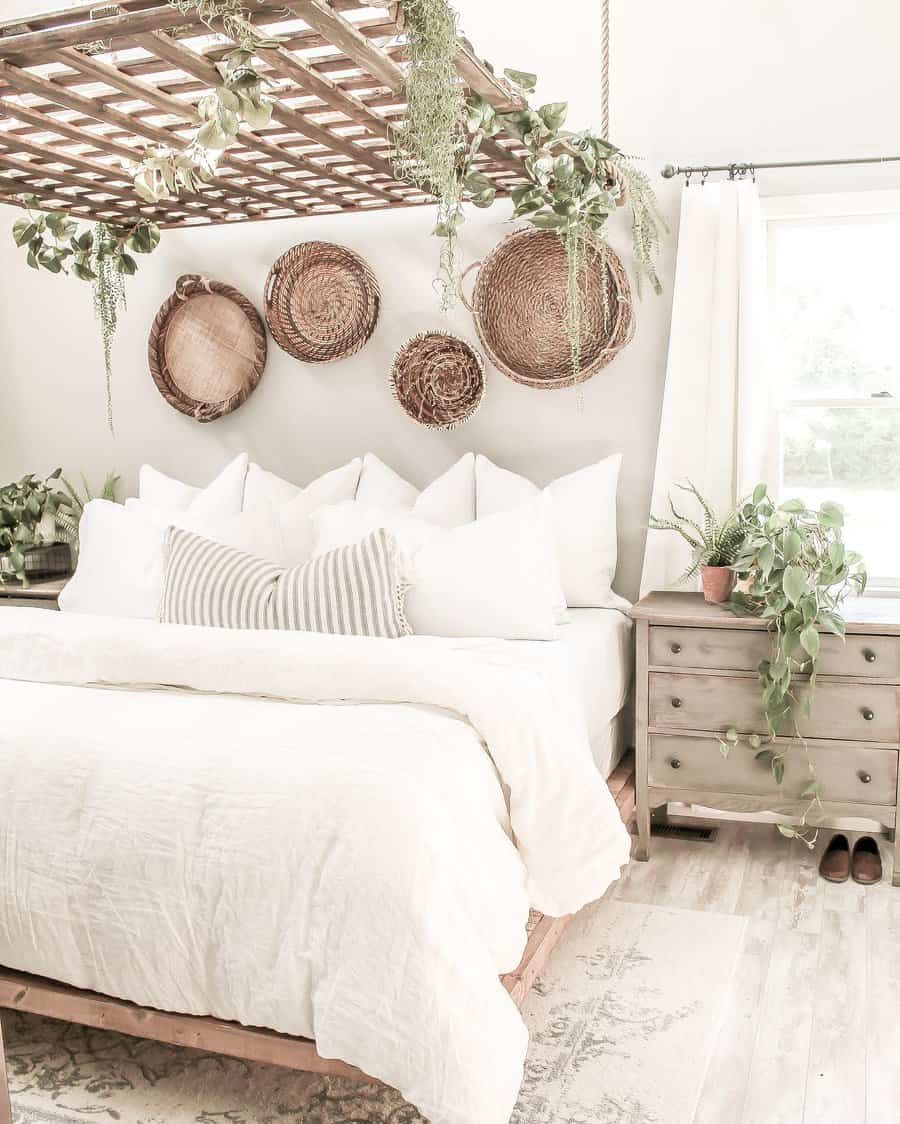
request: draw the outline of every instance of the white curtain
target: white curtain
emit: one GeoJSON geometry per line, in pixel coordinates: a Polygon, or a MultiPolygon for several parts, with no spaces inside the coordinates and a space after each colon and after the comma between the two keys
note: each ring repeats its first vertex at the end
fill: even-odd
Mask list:
{"type": "MultiPolygon", "coordinates": [[[[656,515],[666,514],[670,491],[680,509],[694,510],[694,504],[674,487],[690,479],[715,507],[723,510],[765,478],[766,430],[773,422],[765,365],[765,309],[767,304],[765,230],[755,183],[742,181],[685,186],[682,195],[672,319],[651,510],[656,515]]],[[[640,595],[654,589],[672,588],[689,564],[690,550],[680,536],[670,532],[648,531],[640,595]]]]}

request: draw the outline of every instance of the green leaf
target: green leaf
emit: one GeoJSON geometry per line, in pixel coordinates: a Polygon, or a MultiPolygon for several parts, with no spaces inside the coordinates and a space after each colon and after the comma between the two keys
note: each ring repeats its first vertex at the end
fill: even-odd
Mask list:
{"type": "Polygon", "coordinates": [[[844,513],[843,509],[839,504],[829,501],[825,501],[820,505],[819,512],[819,519],[823,526],[830,528],[841,528],[844,524],[844,513]]]}
{"type": "Polygon", "coordinates": [[[807,589],[806,575],[803,569],[795,564],[786,568],[782,581],[782,588],[791,603],[796,605],[807,589]]]}
{"type": "Polygon", "coordinates": [[[553,133],[557,132],[562,126],[565,121],[568,111],[568,103],[564,102],[554,102],[541,106],[537,111],[548,130],[553,133]]]}
{"type": "Polygon", "coordinates": [[[21,218],[14,223],[13,230],[13,235],[16,245],[20,247],[26,243],[30,242],[38,232],[37,225],[28,218],[21,218]]]}
{"type": "Polygon", "coordinates": [[[732,747],[729,743],[720,738],[718,741],[720,752],[723,758],[728,758],[732,747]]]}
{"type": "Polygon", "coordinates": [[[767,497],[767,485],[764,483],[758,483],[754,489],[752,496],[752,501],[754,505],[759,505],[767,497]]]}
{"type": "Polygon", "coordinates": [[[820,647],[820,637],[818,632],[813,624],[809,624],[800,632],[800,642],[805,651],[815,660],[818,655],[820,647]]]}
{"type": "Polygon", "coordinates": [[[531,216],[528,220],[531,225],[539,229],[547,230],[558,229],[566,225],[566,221],[564,217],[558,215],[545,213],[531,216]]]}
{"type": "Polygon", "coordinates": [[[779,505],[779,511],[789,514],[800,514],[806,510],[805,503],[801,500],[795,498],[784,502],[779,505]]]}
{"type": "Polygon", "coordinates": [[[761,745],[761,741],[760,736],[754,733],[748,736],[748,743],[751,748],[755,749],[759,749],[761,745]]]}
{"type": "Polygon", "coordinates": [[[801,536],[795,528],[789,528],[785,530],[783,538],[783,556],[786,562],[793,561],[801,555],[803,544],[801,536]]]}
{"type": "Polygon", "coordinates": [[[529,94],[534,92],[537,82],[537,75],[532,73],[509,68],[504,68],[504,75],[524,92],[529,94]]]}
{"type": "Polygon", "coordinates": [[[776,826],[778,831],[784,836],[788,838],[793,838],[797,836],[797,832],[796,829],[788,825],[777,823],[776,826]]]}
{"type": "Polygon", "coordinates": [[[772,773],[775,780],[776,784],[780,785],[783,783],[785,768],[784,759],[780,756],[774,756],[772,762],[772,773]]]}
{"type": "Polygon", "coordinates": [[[736,728],[732,726],[727,729],[725,733],[725,739],[732,744],[736,744],[738,741],[738,732],[736,728]]]}

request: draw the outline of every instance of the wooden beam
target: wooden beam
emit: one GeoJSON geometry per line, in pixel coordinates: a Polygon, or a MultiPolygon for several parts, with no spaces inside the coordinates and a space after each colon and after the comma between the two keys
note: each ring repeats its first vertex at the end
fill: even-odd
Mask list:
{"type": "Polygon", "coordinates": [[[0,58],[19,65],[32,65],[41,60],[41,56],[59,49],[99,40],[107,41],[125,36],[177,26],[185,22],[185,16],[169,5],[165,4],[149,11],[133,12],[97,19],[82,19],[74,23],[50,29],[27,32],[0,37],[0,58]]]}
{"type": "MultiPolygon", "coordinates": [[[[111,140],[98,133],[79,128],[69,122],[59,120],[36,109],[18,104],[4,103],[0,108],[9,117],[33,126],[42,132],[50,132],[79,144],[88,146],[122,160],[135,160],[141,156],[138,150],[111,140]]],[[[3,132],[0,136],[17,136],[15,129],[3,132]]]]}
{"type": "Polygon", "coordinates": [[[285,6],[291,13],[304,21],[323,36],[327,42],[337,47],[358,65],[397,93],[402,92],[404,79],[402,70],[378,46],[371,42],[348,20],[324,0],[286,0],[285,6]]]}
{"type": "Polygon", "coordinates": [[[268,63],[272,70],[281,77],[291,79],[304,91],[317,97],[328,106],[340,112],[351,121],[362,125],[371,133],[391,141],[390,127],[386,120],[353,95],[346,92],[326,76],[318,73],[302,58],[280,46],[274,49],[261,49],[259,53],[268,63]]]}
{"type": "Polygon", "coordinates": [[[470,89],[486,99],[498,112],[508,112],[525,108],[524,100],[510,91],[508,87],[481,62],[467,44],[461,43],[454,62],[457,71],[470,89]]]}

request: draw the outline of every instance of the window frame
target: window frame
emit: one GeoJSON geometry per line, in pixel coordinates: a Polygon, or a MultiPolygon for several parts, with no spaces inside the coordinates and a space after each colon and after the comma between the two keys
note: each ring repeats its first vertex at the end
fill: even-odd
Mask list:
{"type": "MultiPolygon", "coordinates": [[[[766,226],[767,278],[766,306],[770,311],[774,305],[775,261],[775,240],[779,223],[801,223],[805,220],[815,221],[888,216],[900,218],[900,190],[879,190],[828,194],[765,197],[760,200],[762,216],[766,226]]],[[[900,395],[892,398],[869,397],[795,397],[780,399],[776,408],[775,424],[770,429],[772,436],[765,454],[766,475],[774,481],[779,495],[783,492],[784,436],[784,414],[791,410],[812,408],[847,409],[879,409],[900,410],[900,395]]],[[[871,575],[866,595],[900,597],[900,566],[896,575],[871,575]]],[[[776,374],[770,367],[770,375],[776,374]]]]}

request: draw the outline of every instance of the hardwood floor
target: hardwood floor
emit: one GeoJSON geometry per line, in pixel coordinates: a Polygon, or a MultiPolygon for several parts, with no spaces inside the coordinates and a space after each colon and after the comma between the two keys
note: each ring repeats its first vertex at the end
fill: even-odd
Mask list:
{"type": "Polygon", "coordinates": [[[748,923],[716,1053],[711,1061],[693,1124],[900,1124],[900,889],[891,887],[891,848],[881,839],[885,878],[879,886],[833,885],[818,878],[817,863],[830,835],[824,832],[812,854],[800,842],[783,839],[770,824],[722,823],[714,844],[654,836],[650,863],[633,862],[609,896],[622,900],[746,916],[748,923]]]}

